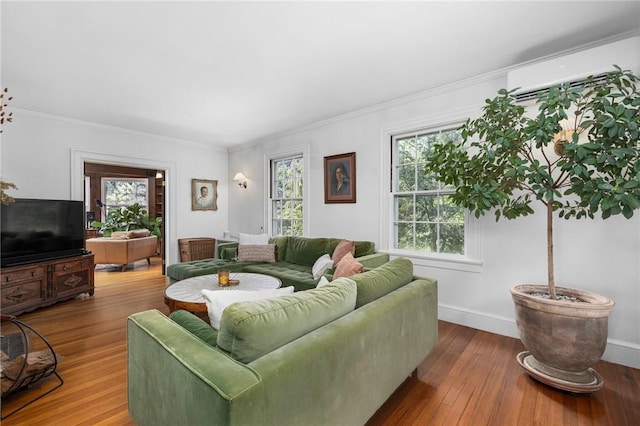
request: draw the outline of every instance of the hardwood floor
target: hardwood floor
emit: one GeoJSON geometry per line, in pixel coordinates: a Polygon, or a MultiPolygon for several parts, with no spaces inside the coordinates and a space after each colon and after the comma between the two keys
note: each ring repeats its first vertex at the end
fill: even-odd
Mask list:
{"type": "MultiPolygon", "coordinates": [[[[439,345],[419,367],[417,373],[406,380],[369,421],[367,425],[606,425],[617,426],[638,424],[640,417],[640,370],[600,361],[596,368],[605,380],[605,387],[592,395],[577,396],[554,390],[529,378],[515,361],[515,355],[524,349],[518,340],[492,334],[445,322],[439,322],[439,345]]],[[[2,421],[2,425],[134,425],[127,412],[126,375],[126,317],[132,313],[153,308],[169,313],[162,296],[166,278],[159,275],[159,260],[150,267],[138,262],[135,271],[121,272],[100,268],[95,296],[75,299],[22,315],[18,318],[40,331],[64,358],[57,368],[65,383],[62,387],[2,421]]],[[[24,399],[47,388],[54,381],[48,378],[40,386],[3,401],[2,413],[7,413],[24,399]]]]}

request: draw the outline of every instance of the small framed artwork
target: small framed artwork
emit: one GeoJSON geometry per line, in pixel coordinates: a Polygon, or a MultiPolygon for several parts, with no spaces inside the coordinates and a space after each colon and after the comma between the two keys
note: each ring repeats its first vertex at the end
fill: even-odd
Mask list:
{"type": "Polygon", "coordinates": [[[192,210],[217,210],[217,188],[218,180],[192,179],[191,198],[192,206],[192,210]]]}
{"type": "Polygon", "coordinates": [[[324,173],[325,203],[356,203],[356,156],[355,152],[324,157],[324,173]]]}

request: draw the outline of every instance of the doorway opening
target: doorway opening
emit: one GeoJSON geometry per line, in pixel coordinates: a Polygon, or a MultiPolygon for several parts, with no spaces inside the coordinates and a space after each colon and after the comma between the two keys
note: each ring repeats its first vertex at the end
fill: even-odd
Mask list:
{"type": "Polygon", "coordinates": [[[165,214],[165,172],[147,168],[88,162],[84,162],[84,196],[87,219],[87,238],[100,237],[100,229],[90,225],[94,221],[103,222],[112,214],[135,204],[148,212],[150,218],[157,219],[160,223],[158,240],[154,255],[146,259],[137,259],[126,266],[113,264],[97,264],[95,268],[95,283],[96,287],[124,280],[133,280],[137,277],[152,277],[165,274],[165,267],[166,263],[164,245],[165,226],[164,222],[165,214]]]}

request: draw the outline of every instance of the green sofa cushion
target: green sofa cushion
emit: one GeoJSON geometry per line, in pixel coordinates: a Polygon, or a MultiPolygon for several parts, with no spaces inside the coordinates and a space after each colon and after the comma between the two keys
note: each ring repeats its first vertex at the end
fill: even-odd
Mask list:
{"type": "Polygon", "coordinates": [[[239,271],[241,268],[237,263],[229,260],[221,259],[204,259],[200,260],[180,263],[172,264],[167,267],[167,275],[175,280],[181,280],[197,276],[212,274],[216,274],[219,269],[224,268],[230,269],[233,272],[239,271]]]}
{"type": "Polygon", "coordinates": [[[326,238],[310,238],[291,236],[289,236],[288,241],[285,258],[284,260],[287,262],[311,267],[319,257],[327,253],[328,246],[326,238]]]}
{"type": "Polygon", "coordinates": [[[244,268],[244,272],[249,272],[269,275],[280,279],[282,283],[282,287],[294,286],[297,291],[306,290],[315,288],[318,280],[315,280],[312,275],[311,267],[284,262],[275,262],[277,263],[248,265],[244,268]]]}
{"type": "Polygon", "coordinates": [[[357,291],[355,282],[345,278],[320,288],[265,300],[235,303],[226,308],[222,316],[217,342],[218,347],[240,362],[248,363],[352,311],[355,305],[357,291]]]}
{"type": "Polygon", "coordinates": [[[356,309],[393,291],[407,284],[413,280],[413,264],[408,258],[396,258],[375,269],[358,274],[353,275],[349,278],[356,282],[357,288],[357,294],[356,309]]]}
{"type": "Polygon", "coordinates": [[[277,256],[277,261],[283,261],[286,257],[286,252],[288,241],[289,236],[278,236],[269,238],[269,244],[276,244],[277,256]]]}
{"type": "Polygon", "coordinates": [[[191,313],[183,310],[176,310],[169,315],[169,318],[214,348],[216,345],[218,332],[203,320],[191,313]]]}

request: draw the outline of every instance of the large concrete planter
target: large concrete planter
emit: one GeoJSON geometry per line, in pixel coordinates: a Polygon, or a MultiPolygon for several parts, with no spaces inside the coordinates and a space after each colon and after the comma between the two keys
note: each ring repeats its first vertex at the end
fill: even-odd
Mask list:
{"type": "Polygon", "coordinates": [[[580,301],[556,300],[546,299],[534,294],[548,292],[547,286],[539,285],[518,285],[511,288],[511,293],[515,306],[517,328],[522,342],[528,351],[518,354],[518,361],[531,376],[540,381],[557,388],[577,393],[589,393],[600,389],[604,383],[600,375],[591,368],[600,359],[606,348],[608,329],[608,317],[614,305],[612,300],[604,296],[576,289],[557,287],[557,294],[578,299],[580,301]]]}

